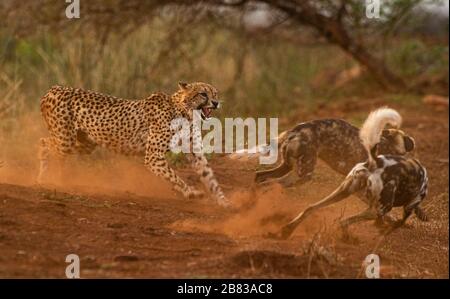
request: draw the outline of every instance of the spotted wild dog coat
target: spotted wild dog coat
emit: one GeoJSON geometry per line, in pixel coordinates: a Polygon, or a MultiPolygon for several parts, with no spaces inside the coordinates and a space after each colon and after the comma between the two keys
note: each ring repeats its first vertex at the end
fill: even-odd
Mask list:
{"type": "Polygon", "coordinates": [[[352,194],[360,192],[364,195],[360,197],[369,207],[364,211],[341,221],[341,226],[347,235],[347,228],[352,224],[363,221],[376,220],[376,224],[383,224],[384,217],[395,207],[403,207],[403,217],[395,222],[386,232],[391,232],[404,224],[413,211],[421,221],[427,221],[427,216],[419,206],[427,195],[428,181],[427,171],[417,159],[396,155],[377,155],[381,143],[382,129],[388,124],[399,127],[401,123],[401,117],[394,109],[382,108],[372,112],[365,122],[360,132],[360,136],[368,157],[365,162],[358,163],[354,166],[345,179],[337,189],[324,199],[310,206],[281,229],[281,236],[285,238],[289,237],[298,225],[309,215],[319,209],[343,200],[352,194]]]}
{"type": "MultiPolygon", "coordinates": [[[[324,161],[334,170],[342,174],[346,174],[352,169],[354,165],[367,159],[368,157],[366,151],[361,143],[359,135],[360,129],[341,119],[320,119],[298,124],[293,128],[280,134],[279,143],[281,152],[282,162],[278,167],[268,170],[257,172],[255,180],[258,184],[270,179],[280,183],[286,187],[290,186],[298,182],[304,182],[311,179],[318,158],[324,161]]],[[[387,154],[402,155],[414,149],[414,139],[398,129],[384,129],[382,133],[379,149],[380,154],[387,154]]]]}

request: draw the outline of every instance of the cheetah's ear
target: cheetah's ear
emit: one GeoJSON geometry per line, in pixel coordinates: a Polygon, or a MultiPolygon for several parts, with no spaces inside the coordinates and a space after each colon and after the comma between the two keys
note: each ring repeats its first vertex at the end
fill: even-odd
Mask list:
{"type": "Polygon", "coordinates": [[[179,88],[182,90],[183,90],[187,89],[188,85],[188,83],[181,81],[178,83],[179,88]]]}

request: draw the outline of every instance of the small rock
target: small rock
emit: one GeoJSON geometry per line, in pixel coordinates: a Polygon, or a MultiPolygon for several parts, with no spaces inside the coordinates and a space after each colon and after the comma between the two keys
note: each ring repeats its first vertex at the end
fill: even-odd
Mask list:
{"type": "Polygon", "coordinates": [[[123,223],[108,223],[107,226],[108,228],[112,228],[116,229],[125,227],[127,225],[123,223]]]}
{"type": "Polygon", "coordinates": [[[437,95],[429,94],[424,97],[423,100],[424,103],[430,105],[448,107],[449,105],[449,98],[447,97],[437,95]]]}
{"type": "Polygon", "coordinates": [[[102,269],[110,269],[115,268],[118,264],[114,262],[115,263],[109,263],[101,264],[100,267],[102,269]]]}

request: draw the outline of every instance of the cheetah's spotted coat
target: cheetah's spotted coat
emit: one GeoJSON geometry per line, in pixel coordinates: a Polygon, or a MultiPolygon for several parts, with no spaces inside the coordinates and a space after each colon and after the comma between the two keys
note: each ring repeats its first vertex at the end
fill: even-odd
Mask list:
{"type": "MultiPolygon", "coordinates": [[[[87,154],[92,152],[98,144],[119,153],[137,155],[143,155],[145,166],[156,175],[169,181],[173,184],[173,188],[184,196],[189,198],[202,196],[203,192],[194,189],[186,184],[169,165],[165,157],[171,139],[174,133],[170,126],[173,119],[184,118],[192,122],[194,110],[202,110],[202,117],[209,117],[212,110],[218,108],[217,91],[213,86],[205,83],[180,83],[178,91],[171,96],[164,93],[155,93],[144,99],[138,100],[128,100],[96,92],[68,87],[54,86],[41,98],[41,111],[51,137],[40,139],[40,171],[38,177],[38,182],[42,182],[46,175],[48,168],[48,161],[51,156],[61,158],[71,154],[87,154]]],[[[192,163],[203,183],[221,205],[227,205],[227,201],[216,180],[203,154],[197,153],[192,153],[192,163]]]]}

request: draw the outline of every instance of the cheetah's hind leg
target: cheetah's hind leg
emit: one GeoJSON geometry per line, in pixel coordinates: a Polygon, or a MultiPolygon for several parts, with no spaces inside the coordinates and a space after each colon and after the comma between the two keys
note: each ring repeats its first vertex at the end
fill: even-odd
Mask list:
{"type": "Polygon", "coordinates": [[[39,170],[38,174],[36,178],[36,183],[40,185],[43,184],[48,175],[49,161],[49,160],[51,149],[52,138],[41,138],[39,141],[39,149],[38,154],[39,166],[39,170]]]}
{"type": "Polygon", "coordinates": [[[40,185],[44,184],[48,182],[50,178],[49,174],[49,168],[56,168],[57,174],[60,179],[63,175],[62,169],[67,156],[72,153],[76,153],[75,142],[67,142],[67,140],[60,142],[52,136],[47,138],[40,138],[38,157],[39,161],[39,171],[36,179],[36,183],[40,185]]]}

